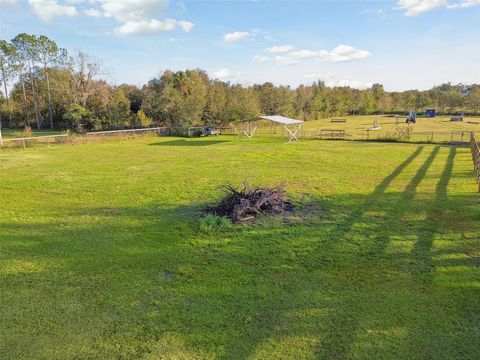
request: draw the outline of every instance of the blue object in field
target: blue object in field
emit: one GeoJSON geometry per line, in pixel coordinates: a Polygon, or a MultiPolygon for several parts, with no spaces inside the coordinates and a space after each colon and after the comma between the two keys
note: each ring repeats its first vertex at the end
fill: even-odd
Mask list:
{"type": "Polygon", "coordinates": [[[434,109],[426,109],[425,114],[426,118],[434,118],[436,115],[436,110],[434,109]]]}
{"type": "Polygon", "coordinates": [[[208,135],[212,135],[212,128],[208,127],[207,126],[204,130],[207,136],[208,135]]]}

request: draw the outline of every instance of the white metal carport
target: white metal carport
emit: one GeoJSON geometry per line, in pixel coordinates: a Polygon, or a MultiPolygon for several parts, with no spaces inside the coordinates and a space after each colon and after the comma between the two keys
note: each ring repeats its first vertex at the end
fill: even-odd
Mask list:
{"type": "Polygon", "coordinates": [[[299,132],[303,125],[304,121],[299,120],[286,117],[278,115],[273,115],[271,116],[259,116],[256,118],[249,120],[240,122],[240,128],[244,135],[245,135],[249,138],[252,138],[258,126],[257,119],[267,120],[272,122],[283,126],[287,133],[289,138],[288,143],[298,141],[299,132]]]}

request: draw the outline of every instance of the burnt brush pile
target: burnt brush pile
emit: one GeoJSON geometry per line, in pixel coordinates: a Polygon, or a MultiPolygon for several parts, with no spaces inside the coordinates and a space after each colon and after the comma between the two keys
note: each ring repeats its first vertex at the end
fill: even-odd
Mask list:
{"type": "Polygon", "coordinates": [[[257,217],[263,215],[279,215],[293,212],[293,203],[287,198],[283,185],[272,188],[250,188],[246,185],[236,188],[231,185],[224,186],[225,195],[218,204],[212,207],[205,208],[203,212],[206,215],[210,214],[229,218],[234,223],[238,223],[253,220],[257,217]]]}

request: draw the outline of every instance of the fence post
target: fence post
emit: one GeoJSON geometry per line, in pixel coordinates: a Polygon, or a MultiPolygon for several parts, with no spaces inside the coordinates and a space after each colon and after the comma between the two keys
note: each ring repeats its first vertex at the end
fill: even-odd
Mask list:
{"type": "Polygon", "coordinates": [[[474,166],[475,173],[478,186],[478,191],[480,194],[480,149],[478,143],[477,143],[475,138],[473,132],[471,132],[470,141],[470,146],[472,154],[472,158],[474,166]]]}

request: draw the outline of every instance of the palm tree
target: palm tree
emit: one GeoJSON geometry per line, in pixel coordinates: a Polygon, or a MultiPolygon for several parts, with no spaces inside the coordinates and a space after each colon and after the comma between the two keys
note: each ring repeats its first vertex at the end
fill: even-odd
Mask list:
{"type": "Polygon", "coordinates": [[[188,96],[190,91],[189,86],[189,79],[187,73],[182,71],[177,71],[174,76],[174,80],[175,84],[182,94],[186,97],[188,96]]]}

